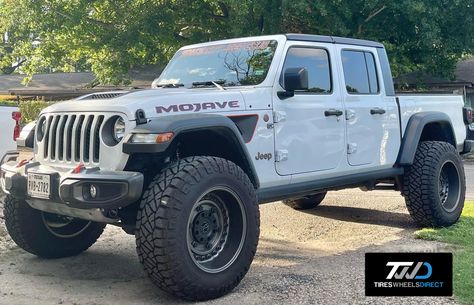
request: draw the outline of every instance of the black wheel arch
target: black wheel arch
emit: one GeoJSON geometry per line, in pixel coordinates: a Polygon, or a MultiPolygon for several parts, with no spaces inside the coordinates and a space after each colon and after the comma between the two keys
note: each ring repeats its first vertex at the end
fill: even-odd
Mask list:
{"type": "Polygon", "coordinates": [[[150,119],[146,124],[138,125],[124,141],[123,152],[132,156],[137,155],[143,156],[143,154],[164,157],[173,155],[179,146],[180,152],[180,157],[186,157],[192,155],[209,155],[225,158],[237,164],[246,172],[255,188],[259,189],[259,179],[248,151],[242,133],[234,121],[227,117],[222,115],[212,114],[185,114],[183,115],[173,115],[150,119]],[[137,144],[127,143],[130,136],[135,133],[165,133],[172,132],[173,136],[172,140],[166,143],[146,144],[137,144]]]}
{"type": "Polygon", "coordinates": [[[457,149],[458,149],[455,135],[451,120],[446,113],[433,111],[421,112],[412,115],[407,124],[404,135],[402,138],[400,150],[398,155],[397,164],[405,166],[413,164],[413,163],[418,145],[421,141],[442,141],[452,144],[457,149]]]}

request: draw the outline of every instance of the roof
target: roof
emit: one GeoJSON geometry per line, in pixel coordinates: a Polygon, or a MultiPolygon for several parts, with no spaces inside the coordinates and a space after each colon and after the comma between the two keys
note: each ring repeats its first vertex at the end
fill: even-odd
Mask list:
{"type": "Polygon", "coordinates": [[[383,44],[377,42],[366,40],[347,38],[332,36],[313,35],[309,34],[286,34],[287,39],[290,40],[300,41],[323,42],[328,43],[341,44],[361,46],[381,48],[385,48],[383,44]]]}
{"type": "Polygon", "coordinates": [[[455,74],[457,79],[466,81],[474,84],[474,58],[464,60],[458,63],[457,65],[455,74]]]}
{"type": "Polygon", "coordinates": [[[157,65],[149,65],[145,66],[139,66],[131,69],[129,74],[132,81],[130,85],[126,86],[101,85],[90,89],[89,85],[96,79],[95,75],[91,72],[58,73],[40,74],[35,74],[27,86],[22,84],[25,75],[14,74],[12,75],[0,75],[0,95],[4,95],[43,96],[78,96],[84,94],[108,90],[135,88],[149,88],[154,79],[158,77],[162,69],[157,65]]]}

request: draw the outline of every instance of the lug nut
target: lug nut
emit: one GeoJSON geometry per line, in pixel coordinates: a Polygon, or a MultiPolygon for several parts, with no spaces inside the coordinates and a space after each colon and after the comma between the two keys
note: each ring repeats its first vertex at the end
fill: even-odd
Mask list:
{"type": "Polygon", "coordinates": [[[110,218],[114,219],[118,218],[119,212],[117,209],[112,209],[107,211],[107,216],[110,218]]]}

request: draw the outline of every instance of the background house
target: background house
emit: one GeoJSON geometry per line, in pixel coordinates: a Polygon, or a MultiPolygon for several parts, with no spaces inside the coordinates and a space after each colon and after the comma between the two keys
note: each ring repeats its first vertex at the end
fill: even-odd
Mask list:
{"type": "Polygon", "coordinates": [[[403,75],[395,79],[395,84],[397,91],[428,91],[431,93],[453,93],[463,95],[465,98],[465,104],[474,108],[474,58],[473,58],[459,62],[456,67],[454,80],[450,80],[416,72],[403,75]]]}
{"type": "Polygon", "coordinates": [[[54,100],[72,98],[90,93],[113,90],[127,90],[133,88],[149,88],[153,80],[160,75],[162,68],[158,66],[150,65],[133,68],[129,73],[131,84],[124,86],[112,86],[108,85],[92,86],[96,77],[90,72],[64,73],[35,74],[27,86],[22,84],[25,75],[0,75],[0,95],[21,98],[33,99],[54,100]]]}

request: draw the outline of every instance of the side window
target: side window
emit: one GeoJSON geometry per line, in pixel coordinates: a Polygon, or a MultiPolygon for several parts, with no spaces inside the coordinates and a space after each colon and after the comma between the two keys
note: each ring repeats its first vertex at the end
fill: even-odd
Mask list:
{"type": "Polygon", "coordinates": [[[329,55],[327,51],[323,49],[304,47],[292,47],[288,50],[280,79],[280,83],[284,88],[283,79],[283,73],[289,68],[297,68],[301,67],[306,69],[308,72],[308,80],[309,90],[306,92],[319,93],[332,93],[332,85],[329,55]]]}
{"type": "Polygon", "coordinates": [[[349,94],[377,94],[379,91],[379,86],[374,55],[369,52],[348,50],[344,50],[342,53],[342,59],[344,74],[346,89],[349,94]]]}

